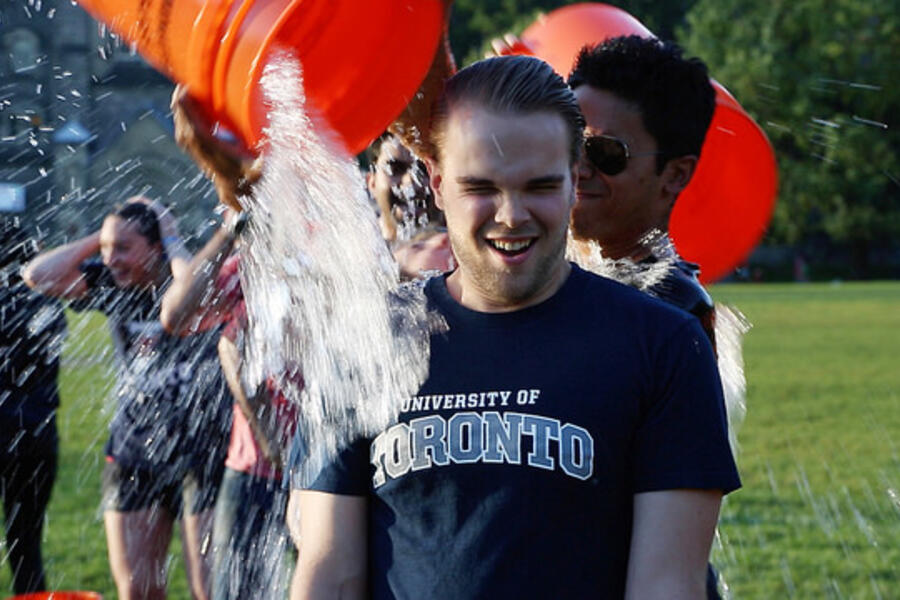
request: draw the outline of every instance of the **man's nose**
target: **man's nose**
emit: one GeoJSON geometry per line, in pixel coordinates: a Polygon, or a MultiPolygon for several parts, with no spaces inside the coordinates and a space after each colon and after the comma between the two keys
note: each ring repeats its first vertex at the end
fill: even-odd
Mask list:
{"type": "Polygon", "coordinates": [[[522,225],[530,219],[530,215],[523,202],[516,194],[503,194],[500,198],[498,206],[495,215],[494,220],[510,229],[514,229],[522,225]]]}

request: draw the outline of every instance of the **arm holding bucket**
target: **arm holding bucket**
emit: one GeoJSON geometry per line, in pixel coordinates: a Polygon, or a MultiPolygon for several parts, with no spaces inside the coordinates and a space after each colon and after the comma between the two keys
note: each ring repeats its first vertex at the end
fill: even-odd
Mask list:
{"type": "Polygon", "coordinates": [[[436,98],[441,94],[445,81],[455,73],[456,69],[447,31],[452,0],[444,0],[445,28],[431,65],[422,83],[411,101],[388,129],[392,133],[400,138],[407,147],[412,149],[418,157],[429,157],[433,155],[430,139],[430,126],[432,109],[436,98]]]}
{"type": "Polygon", "coordinates": [[[230,208],[239,212],[243,209],[238,198],[252,195],[252,186],[261,176],[262,159],[254,156],[237,142],[228,142],[216,136],[214,125],[208,120],[199,106],[189,95],[186,87],[178,85],[173,93],[172,102],[173,117],[175,125],[175,139],[178,145],[190,155],[198,166],[214,184],[220,201],[230,208]]]}

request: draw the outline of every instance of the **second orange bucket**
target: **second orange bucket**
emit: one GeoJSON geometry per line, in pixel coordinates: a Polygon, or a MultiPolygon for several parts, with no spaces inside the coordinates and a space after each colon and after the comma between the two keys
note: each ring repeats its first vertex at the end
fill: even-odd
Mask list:
{"type": "Polygon", "coordinates": [[[302,61],[305,90],[309,101],[323,115],[351,153],[359,152],[401,112],[421,84],[434,55],[443,29],[444,7],[439,0],[77,0],[86,10],[136,47],[145,59],[169,77],[188,86],[190,94],[206,107],[209,114],[236,132],[251,148],[259,142],[266,120],[259,83],[267,59],[274,51],[288,50],[302,61]]]}

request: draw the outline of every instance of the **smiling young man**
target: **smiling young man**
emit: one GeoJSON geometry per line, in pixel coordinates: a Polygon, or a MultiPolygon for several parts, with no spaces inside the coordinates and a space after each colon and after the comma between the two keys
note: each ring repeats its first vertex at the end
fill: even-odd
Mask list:
{"type": "Polygon", "coordinates": [[[432,187],[445,217],[458,267],[451,273],[428,280],[425,290],[431,305],[447,321],[448,331],[432,335],[429,376],[417,395],[402,402],[398,422],[376,436],[356,442],[310,484],[293,491],[288,515],[301,544],[291,598],[531,598],[702,598],[706,563],[722,495],[740,485],[727,441],[720,386],[711,349],[696,320],[630,288],[586,272],[564,260],[566,229],[575,196],[583,123],[574,95],[548,65],[531,57],[506,57],[477,62],[450,79],[436,109],[432,134],[437,154],[428,162],[432,187]]]}

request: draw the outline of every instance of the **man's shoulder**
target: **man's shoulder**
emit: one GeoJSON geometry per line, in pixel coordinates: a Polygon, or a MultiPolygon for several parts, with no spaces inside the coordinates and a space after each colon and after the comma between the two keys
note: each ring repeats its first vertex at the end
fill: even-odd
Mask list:
{"type": "Polygon", "coordinates": [[[675,310],[672,305],[653,295],[648,294],[624,283],[573,266],[584,276],[584,282],[581,299],[585,303],[603,311],[622,311],[630,314],[651,316],[656,318],[669,319],[674,318],[679,322],[687,319],[686,315],[680,310],[675,310]]]}
{"type": "Polygon", "coordinates": [[[711,297],[699,280],[699,266],[679,258],[671,263],[664,277],[647,291],[664,301],[681,309],[699,316],[713,308],[713,302],[711,297]]]}

